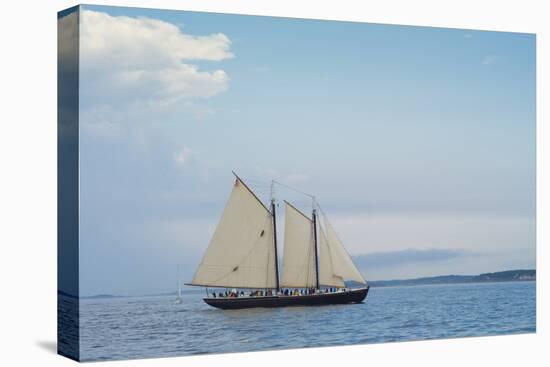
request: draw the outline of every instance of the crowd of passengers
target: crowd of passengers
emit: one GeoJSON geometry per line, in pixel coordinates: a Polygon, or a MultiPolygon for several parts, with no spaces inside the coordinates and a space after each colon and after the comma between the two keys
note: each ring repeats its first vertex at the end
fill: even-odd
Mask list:
{"type": "Polygon", "coordinates": [[[306,289],[281,289],[278,293],[271,290],[257,290],[251,291],[246,294],[243,290],[239,291],[234,289],[230,291],[221,292],[217,293],[213,292],[212,295],[213,298],[227,298],[250,297],[260,297],[277,295],[292,296],[296,296],[313,294],[322,293],[333,293],[338,292],[340,288],[325,288],[321,289],[310,288],[306,289]]]}

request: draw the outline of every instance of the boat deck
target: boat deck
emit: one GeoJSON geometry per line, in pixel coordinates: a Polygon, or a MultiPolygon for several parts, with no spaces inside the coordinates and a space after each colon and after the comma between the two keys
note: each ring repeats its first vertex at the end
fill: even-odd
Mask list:
{"type": "Polygon", "coordinates": [[[236,309],[262,307],[269,308],[278,307],[301,306],[316,306],[353,303],[362,303],[367,296],[369,287],[354,289],[329,293],[318,293],[299,295],[289,295],[255,296],[223,297],[211,297],[203,298],[204,302],[211,306],[223,309],[236,309]]]}

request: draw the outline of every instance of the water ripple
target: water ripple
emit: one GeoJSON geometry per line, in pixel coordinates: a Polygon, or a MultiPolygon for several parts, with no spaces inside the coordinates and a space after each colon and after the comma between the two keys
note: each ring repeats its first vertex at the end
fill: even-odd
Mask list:
{"type": "Polygon", "coordinates": [[[496,335],[535,332],[535,282],[507,283],[372,288],[366,303],[354,305],[223,311],[211,308],[202,302],[202,294],[184,294],[183,304],[174,304],[174,297],[154,297],[80,300],[81,358],[85,361],[154,357],[322,346],[327,346],[472,336],[496,335]]]}

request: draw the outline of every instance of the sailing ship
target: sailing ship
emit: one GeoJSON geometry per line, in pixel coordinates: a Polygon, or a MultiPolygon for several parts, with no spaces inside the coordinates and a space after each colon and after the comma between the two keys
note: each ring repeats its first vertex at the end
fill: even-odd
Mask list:
{"type": "Polygon", "coordinates": [[[313,197],[312,213],[310,217],[299,210],[289,202],[285,201],[284,247],[282,273],[280,277],[278,263],[276,201],[272,196],[269,209],[235,172],[235,181],[228,201],[204,256],[191,282],[185,285],[206,287],[207,296],[203,299],[208,305],[223,309],[237,309],[259,307],[314,306],[363,302],[368,295],[369,286],[353,262],[333,228],[313,197]],[[209,287],[231,289],[224,292],[209,292],[209,287]],[[356,288],[349,288],[345,282],[351,282],[361,285],[356,288]],[[323,221],[319,221],[319,211],[323,217],[323,221]]]}
{"type": "Polygon", "coordinates": [[[174,304],[181,304],[183,300],[182,301],[181,290],[181,282],[182,281],[178,280],[178,285],[177,296],[174,302],[176,303],[174,304]]]}

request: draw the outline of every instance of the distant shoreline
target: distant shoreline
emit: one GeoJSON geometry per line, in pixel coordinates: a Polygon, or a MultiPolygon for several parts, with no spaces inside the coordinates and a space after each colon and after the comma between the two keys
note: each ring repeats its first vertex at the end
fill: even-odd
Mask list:
{"type": "Polygon", "coordinates": [[[495,283],[502,282],[525,281],[536,281],[536,270],[525,270],[512,270],[474,275],[449,275],[398,280],[388,280],[370,281],[369,284],[373,287],[404,286],[423,285],[446,284],[495,283]]]}
{"type": "MultiPolygon", "coordinates": [[[[374,288],[382,287],[405,286],[430,285],[474,284],[487,283],[524,282],[536,281],[536,270],[532,269],[526,270],[512,270],[474,275],[446,275],[430,277],[425,277],[409,279],[383,280],[368,281],[368,284],[374,288]]],[[[175,295],[177,291],[154,294],[149,294],[130,296],[122,295],[102,294],[78,297],[59,290],[57,295],[78,299],[109,299],[116,298],[149,297],[175,295]]],[[[182,293],[201,293],[205,291],[201,289],[182,289],[182,293]]],[[[351,282],[345,284],[351,287],[358,284],[351,282]]]]}
{"type": "MultiPolygon", "coordinates": [[[[484,284],[507,283],[525,283],[536,282],[536,278],[532,280],[514,280],[492,281],[482,281],[460,282],[452,282],[430,283],[425,283],[403,284],[397,284],[399,283],[388,285],[382,285],[378,284],[372,285],[370,281],[368,284],[374,288],[380,288],[403,287],[407,287],[426,286],[449,285],[475,285],[484,284]]],[[[378,283],[375,280],[374,283],[378,283]]]]}

